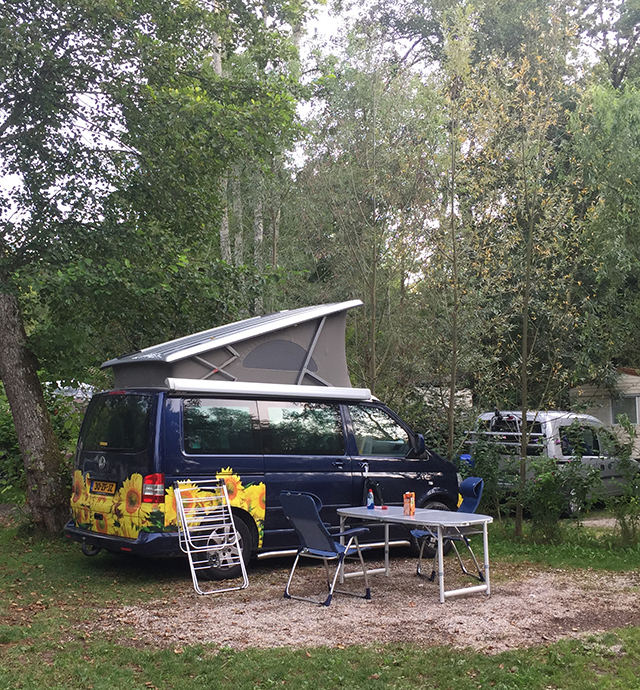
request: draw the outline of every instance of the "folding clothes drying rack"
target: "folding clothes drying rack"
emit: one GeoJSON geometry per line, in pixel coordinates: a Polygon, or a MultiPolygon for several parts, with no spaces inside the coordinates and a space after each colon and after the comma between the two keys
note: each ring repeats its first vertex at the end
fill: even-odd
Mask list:
{"type": "Polygon", "coordinates": [[[238,535],[234,522],[225,482],[223,479],[176,481],[174,487],[180,548],[188,557],[194,588],[198,594],[214,594],[246,588],[249,583],[238,535]],[[202,580],[208,580],[206,573],[211,567],[222,567],[236,570],[239,565],[241,577],[237,577],[229,586],[210,588],[203,587],[202,580]],[[236,583],[241,579],[241,584],[236,583]]]}

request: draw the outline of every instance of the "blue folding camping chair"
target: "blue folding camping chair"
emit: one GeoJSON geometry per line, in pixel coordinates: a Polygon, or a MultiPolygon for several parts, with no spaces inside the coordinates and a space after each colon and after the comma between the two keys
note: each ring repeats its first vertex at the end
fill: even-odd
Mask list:
{"type": "MultiPolygon", "coordinates": [[[[446,538],[451,544],[456,554],[463,573],[477,579],[481,582],[485,581],[484,574],[470,545],[468,535],[478,533],[476,528],[448,528],[446,538]],[[462,541],[467,548],[474,562],[477,573],[469,571],[462,560],[455,541],[462,541]]],[[[460,483],[459,490],[463,500],[458,508],[458,512],[469,513],[475,513],[482,496],[484,482],[482,478],[476,477],[468,477],[460,483]]],[[[420,576],[426,577],[431,581],[435,580],[436,571],[437,549],[434,555],[432,571],[429,576],[423,575],[422,568],[423,553],[426,545],[432,545],[438,536],[428,529],[417,529],[410,532],[420,542],[420,548],[416,573],[420,576]]]]}
{"type": "Polygon", "coordinates": [[[296,556],[284,593],[285,598],[307,601],[329,607],[334,593],[345,594],[371,600],[367,571],[357,538],[369,532],[368,528],[354,528],[331,535],[320,517],[319,511],[322,506],[320,499],[312,493],[284,491],[279,496],[285,515],[295,530],[301,543],[296,556]],[[290,587],[296,568],[301,557],[322,560],[324,564],[329,595],[324,599],[313,598],[290,594],[290,587]],[[361,594],[335,589],[337,578],[346,558],[358,555],[365,586],[365,593],[361,594]],[[334,561],[337,565],[332,576],[328,561],[334,561]],[[346,545],[335,539],[347,538],[346,545]]]}

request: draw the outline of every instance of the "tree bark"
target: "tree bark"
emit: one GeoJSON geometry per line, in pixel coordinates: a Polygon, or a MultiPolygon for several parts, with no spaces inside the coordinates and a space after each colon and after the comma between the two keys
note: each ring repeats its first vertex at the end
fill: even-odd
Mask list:
{"type": "Polygon", "coordinates": [[[223,203],[223,213],[220,226],[220,246],[221,258],[226,262],[231,264],[232,259],[230,239],[229,228],[229,217],[227,196],[228,182],[229,174],[225,173],[220,182],[220,192],[223,203]]]}
{"type": "Polygon", "coordinates": [[[56,535],[60,533],[69,516],[69,496],[62,470],[62,457],[45,402],[42,387],[38,378],[35,357],[28,349],[17,296],[0,291],[0,374],[11,410],[25,469],[29,510],[36,529],[47,534],[56,535]]]}
{"type": "Polygon", "coordinates": [[[523,502],[528,468],[528,459],[527,454],[529,438],[529,431],[527,419],[528,407],[528,394],[529,336],[528,332],[529,328],[533,253],[534,225],[532,204],[529,195],[529,186],[527,180],[526,160],[524,150],[524,142],[522,139],[522,163],[524,174],[524,198],[526,213],[525,240],[525,270],[522,315],[521,372],[521,435],[519,475],[518,501],[516,506],[515,527],[514,532],[517,537],[523,537],[524,506],[523,502]]]}
{"type": "Polygon", "coordinates": [[[451,364],[449,398],[447,417],[448,432],[447,451],[448,459],[454,461],[455,412],[457,381],[458,357],[458,315],[459,311],[458,272],[458,246],[456,208],[455,209],[456,186],[457,140],[458,134],[457,125],[456,96],[452,88],[451,148],[450,193],[450,229],[452,269],[452,285],[451,342],[451,364]]]}
{"type": "MultiPolygon", "coordinates": [[[[255,174],[255,186],[256,194],[254,210],[254,265],[257,272],[261,272],[264,264],[263,250],[264,240],[264,224],[263,201],[263,181],[262,172],[258,169],[255,174]]],[[[263,297],[261,293],[254,299],[254,314],[260,314],[263,309],[263,297]]]]}
{"type": "Polygon", "coordinates": [[[238,163],[233,167],[232,180],[232,196],[233,198],[232,209],[235,228],[234,243],[234,254],[233,258],[235,266],[241,266],[244,262],[244,242],[243,205],[241,183],[242,165],[238,163]]]}

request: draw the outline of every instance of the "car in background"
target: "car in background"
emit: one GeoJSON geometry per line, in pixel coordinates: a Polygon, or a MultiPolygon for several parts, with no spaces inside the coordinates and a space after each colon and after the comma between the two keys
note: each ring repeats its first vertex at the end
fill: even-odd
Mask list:
{"type": "MultiPolygon", "coordinates": [[[[527,458],[545,457],[553,459],[561,466],[578,458],[585,467],[594,468],[600,475],[605,496],[613,496],[621,494],[626,478],[624,465],[616,454],[617,443],[613,434],[600,420],[593,416],[566,411],[528,411],[527,416],[527,458]]],[[[504,451],[504,457],[512,457],[516,465],[519,457],[523,432],[522,415],[521,411],[501,411],[482,413],[478,418],[476,428],[469,436],[470,455],[473,462],[473,448],[481,441],[504,451]]]]}

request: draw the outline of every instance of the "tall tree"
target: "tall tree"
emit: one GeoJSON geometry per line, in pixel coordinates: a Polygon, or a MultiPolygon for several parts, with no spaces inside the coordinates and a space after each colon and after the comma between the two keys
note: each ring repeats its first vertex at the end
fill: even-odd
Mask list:
{"type": "Polygon", "coordinates": [[[607,85],[592,86],[586,91],[570,122],[571,141],[570,162],[576,173],[576,188],[581,191],[581,213],[586,228],[584,244],[592,258],[590,270],[579,275],[589,299],[581,332],[581,346],[576,375],[580,380],[597,380],[607,376],[611,366],[639,366],[638,318],[640,314],[640,193],[640,94],[632,87],[617,89],[607,85]]]}
{"type": "Polygon", "coordinates": [[[288,20],[299,22],[303,4],[276,3],[266,8],[232,2],[209,6],[168,0],[146,0],[125,7],[89,0],[80,3],[63,0],[7,0],[0,10],[0,73],[0,150],[2,243],[0,257],[0,374],[11,405],[25,465],[31,511],[36,527],[53,533],[60,528],[67,515],[64,480],[59,471],[60,456],[46,414],[35,362],[26,339],[20,307],[20,285],[29,272],[67,270],[70,259],[77,262],[77,272],[89,275],[107,263],[107,275],[128,264],[117,253],[133,255],[136,244],[150,248],[144,239],[148,233],[157,241],[156,249],[172,244],[166,239],[177,233],[193,243],[204,227],[210,230],[203,243],[219,254],[218,235],[220,177],[231,161],[240,154],[263,155],[277,146],[277,133],[290,127],[295,111],[284,66],[290,54],[288,20]],[[238,69],[222,79],[215,65],[219,48],[230,62],[238,54],[238,69]]]}
{"type": "Polygon", "coordinates": [[[595,54],[598,60],[595,71],[615,89],[619,89],[627,83],[637,84],[640,73],[640,5],[634,0],[581,0],[579,7],[580,12],[579,19],[584,41],[595,54]]]}
{"type": "MultiPolygon", "coordinates": [[[[478,260],[487,267],[486,299],[491,294],[498,311],[495,329],[487,343],[497,358],[503,376],[519,383],[518,404],[522,413],[523,427],[520,463],[520,487],[522,491],[527,474],[528,410],[543,408],[568,385],[567,359],[582,296],[571,279],[582,258],[578,250],[581,227],[574,219],[572,187],[563,179],[561,151],[571,93],[566,80],[569,68],[565,61],[569,46],[561,22],[554,22],[552,16],[550,22],[541,22],[539,17],[530,17],[531,28],[537,32],[537,41],[523,46],[519,54],[503,58],[496,55],[477,63],[475,83],[481,86],[474,103],[476,121],[482,117],[484,137],[468,162],[477,168],[476,193],[484,202],[474,210],[478,228],[478,260]],[[488,198],[483,188],[491,189],[488,198]]],[[[517,532],[522,530],[522,508],[520,504],[517,514],[517,532]]]]}
{"type": "Polygon", "coordinates": [[[411,306],[412,293],[408,288],[420,276],[426,253],[424,230],[429,217],[425,210],[433,193],[432,152],[440,119],[438,94],[426,87],[419,76],[392,63],[371,36],[354,36],[346,43],[344,59],[329,57],[323,62],[323,76],[317,80],[317,109],[308,126],[313,133],[308,142],[306,164],[296,179],[301,193],[306,197],[298,217],[312,235],[304,246],[315,287],[324,294],[362,297],[366,306],[354,316],[353,341],[356,347],[353,370],[355,377],[389,399],[402,394],[404,377],[392,364],[400,351],[416,349],[411,341],[418,318],[411,306]]]}

